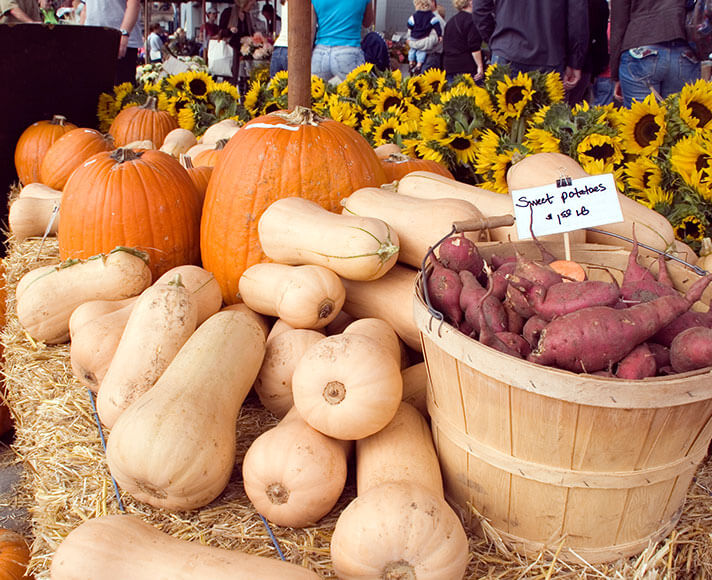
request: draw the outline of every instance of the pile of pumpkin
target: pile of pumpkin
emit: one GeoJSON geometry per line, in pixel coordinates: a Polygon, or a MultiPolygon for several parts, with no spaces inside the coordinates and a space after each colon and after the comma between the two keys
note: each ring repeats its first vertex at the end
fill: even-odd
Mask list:
{"type": "MultiPolygon", "coordinates": [[[[137,107],[123,111],[112,124],[113,144],[100,134],[59,121],[38,122],[22,134],[15,157],[24,188],[9,210],[24,199],[41,199],[23,194],[34,181],[59,191],[57,236],[61,263],[31,270],[17,283],[17,318],[32,338],[52,345],[71,340],[72,368],[78,379],[97,392],[97,413],[109,432],[106,461],[120,488],[139,500],[169,510],[193,510],[208,504],[224,490],[235,463],[235,423],[250,388],[281,422],[255,440],[242,462],[245,491],[258,512],[277,525],[297,527],[314,524],[333,508],[344,487],[348,457],[355,446],[357,497],[338,518],[331,545],[332,564],[339,578],[462,578],[468,561],[467,536],[457,516],[443,498],[441,473],[424,413],[426,379],[412,307],[415,280],[428,250],[460,220],[486,225],[489,217],[513,213],[510,198],[458,183],[444,170],[396,156],[384,161],[354,130],[301,109],[264,115],[237,129],[216,155],[210,175],[201,189],[176,157],[188,152],[187,143],[170,148],[177,130],[155,110],[137,107]],[[53,181],[62,166],[66,179],[53,181]],[[379,187],[398,179],[398,188],[379,187]]],[[[154,578],[153,553],[162,550],[160,562],[181,568],[191,560],[202,578],[316,578],[300,566],[189,543],[166,536],[133,516],[104,516],[79,525],[61,544],[52,562],[52,578],[154,578]],[[110,559],[115,577],[105,570],[110,559]]],[[[646,224],[654,247],[675,245],[668,221],[621,195],[626,221],[609,227],[629,235],[633,223],[646,224]]],[[[541,153],[526,176],[527,188],[551,183],[561,175],[561,156],[541,153]]],[[[512,227],[480,231],[473,239],[516,240],[512,227]]],[[[43,235],[57,210],[41,218],[32,235],[43,235]]]]}

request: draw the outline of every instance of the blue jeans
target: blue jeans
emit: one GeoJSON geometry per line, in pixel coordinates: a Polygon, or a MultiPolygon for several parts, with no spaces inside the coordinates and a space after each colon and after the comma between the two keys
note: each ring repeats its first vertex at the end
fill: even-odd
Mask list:
{"type": "Polygon", "coordinates": [[[615,82],[609,77],[604,77],[598,76],[594,81],[592,87],[593,96],[592,99],[592,104],[595,106],[603,106],[615,102],[614,92],[615,86],[615,82]]]}
{"type": "Polygon", "coordinates": [[[672,41],[664,43],[643,46],[624,51],[621,55],[619,67],[619,79],[625,107],[630,107],[633,100],[642,101],[654,90],[663,98],[673,93],[679,92],[686,83],[694,82],[700,78],[701,72],[701,65],[685,41],[672,41]]]}
{"type": "Polygon", "coordinates": [[[510,68],[513,75],[517,75],[518,72],[526,73],[534,71],[540,71],[545,73],[554,72],[558,72],[563,77],[565,70],[565,65],[558,66],[548,65],[538,65],[522,63],[512,61],[497,53],[492,52],[491,64],[508,65],[510,68]]]}
{"type": "Polygon", "coordinates": [[[339,81],[343,81],[352,70],[366,63],[364,53],[360,47],[348,46],[336,46],[316,45],[313,50],[312,54],[311,67],[312,74],[318,76],[327,82],[336,76],[339,81]]]}
{"type": "Polygon", "coordinates": [[[418,50],[411,48],[408,53],[408,59],[410,63],[416,62],[424,65],[428,53],[423,50],[418,50]]]}
{"type": "Polygon", "coordinates": [[[288,48],[286,47],[279,46],[274,48],[270,62],[270,78],[275,76],[276,73],[288,70],[288,48]]]}

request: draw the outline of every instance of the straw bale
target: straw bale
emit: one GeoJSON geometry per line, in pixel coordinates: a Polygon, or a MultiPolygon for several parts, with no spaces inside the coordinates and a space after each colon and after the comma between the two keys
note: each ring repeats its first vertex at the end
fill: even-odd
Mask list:
{"type": "MultiPolygon", "coordinates": [[[[32,536],[31,570],[38,580],[49,579],[48,569],[54,550],[69,531],[90,517],[121,512],[111,481],[89,391],[72,377],[68,345],[49,346],[33,341],[20,326],[14,314],[14,288],[21,275],[31,267],[59,261],[56,240],[29,239],[17,245],[9,238],[7,256],[4,260],[8,281],[8,320],[0,336],[5,347],[7,399],[16,422],[16,437],[12,446],[18,460],[24,465],[24,476],[15,502],[31,511],[32,536]]],[[[556,550],[541,553],[535,558],[527,558],[508,550],[493,528],[481,517],[482,533],[469,532],[471,557],[467,579],[579,579],[614,578],[639,580],[712,577],[712,466],[706,461],[700,468],[691,487],[682,517],[676,529],[665,540],[648,548],[639,557],[606,565],[568,564],[558,560],[556,550]]],[[[126,512],[137,514],[175,537],[275,558],[279,557],[267,528],[244,494],[240,473],[242,457],[252,441],[262,432],[277,423],[252,394],[245,402],[237,424],[237,460],[233,475],[224,493],[210,505],[189,512],[171,513],[142,504],[123,493],[121,497],[126,512]]],[[[353,472],[338,505],[317,526],[299,530],[269,526],[285,558],[315,570],[322,578],[335,578],[329,559],[329,543],[338,514],[355,495],[353,472]]]]}

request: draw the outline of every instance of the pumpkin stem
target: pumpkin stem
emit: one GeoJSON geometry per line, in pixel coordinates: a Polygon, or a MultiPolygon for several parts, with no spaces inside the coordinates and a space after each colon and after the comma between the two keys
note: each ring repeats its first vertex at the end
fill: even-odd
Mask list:
{"type": "Polygon", "coordinates": [[[222,150],[226,146],[229,141],[229,139],[219,139],[215,144],[215,149],[218,150],[222,150]]]}
{"type": "Polygon", "coordinates": [[[53,117],[50,122],[50,124],[64,126],[67,121],[66,117],[62,115],[53,115],[53,117]]]}
{"type": "Polygon", "coordinates": [[[519,162],[523,160],[526,156],[524,153],[519,150],[515,150],[512,155],[511,160],[511,165],[514,165],[519,162]]]}
{"type": "Polygon", "coordinates": [[[281,505],[287,503],[289,498],[290,493],[288,489],[280,482],[276,482],[268,485],[265,490],[265,494],[272,504],[277,505],[281,505]]]}
{"type": "Polygon", "coordinates": [[[401,163],[409,161],[410,159],[408,156],[402,153],[391,153],[386,159],[387,162],[397,163],[401,163]]]}
{"type": "Polygon", "coordinates": [[[403,560],[388,563],[384,568],[382,576],[381,575],[382,580],[417,580],[417,577],[412,565],[403,560]]]}
{"type": "Polygon", "coordinates": [[[287,123],[297,125],[310,125],[317,126],[326,119],[316,113],[316,112],[309,108],[301,106],[297,106],[290,112],[278,112],[274,114],[284,119],[287,123]]]}
{"type": "Polygon", "coordinates": [[[346,395],[345,385],[338,381],[329,381],[326,385],[323,391],[323,396],[327,403],[332,405],[336,405],[342,402],[346,395]]]}
{"type": "Polygon", "coordinates": [[[112,152],[109,157],[114,160],[119,164],[136,160],[136,159],[140,158],[144,151],[137,151],[129,148],[121,147],[112,152]]]}
{"type": "Polygon", "coordinates": [[[180,162],[186,170],[195,168],[192,162],[192,158],[188,155],[183,153],[181,153],[179,157],[180,162]]]}
{"type": "Polygon", "coordinates": [[[332,299],[325,298],[320,304],[318,308],[318,318],[323,319],[328,318],[333,313],[335,305],[332,299]]]}
{"type": "Polygon", "coordinates": [[[148,96],[146,101],[142,106],[141,104],[141,108],[149,110],[156,111],[158,110],[157,104],[157,100],[156,96],[150,95],[152,96],[148,96]]]}

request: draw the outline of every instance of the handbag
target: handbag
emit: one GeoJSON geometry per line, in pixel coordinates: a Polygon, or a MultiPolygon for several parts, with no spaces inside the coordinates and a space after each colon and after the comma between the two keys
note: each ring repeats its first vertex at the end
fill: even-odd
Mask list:
{"type": "Polygon", "coordinates": [[[208,45],[208,70],[211,75],[226,77],[232,77],[233,73],[232,69],[234,56],[234,49],[225,40],[211,39],[208,45]]]}
{"type": "Polygon", "coordinates": [[[712,60],[712,0],[687,0],[686,6],[687,8],[685,22],[686,40],[700,61],[707,61],[712,60]]]}

